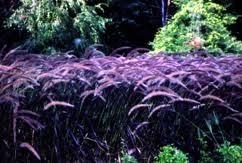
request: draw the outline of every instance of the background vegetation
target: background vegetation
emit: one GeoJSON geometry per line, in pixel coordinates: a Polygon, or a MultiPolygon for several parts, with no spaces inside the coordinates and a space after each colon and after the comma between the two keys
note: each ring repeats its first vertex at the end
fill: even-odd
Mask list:
{"type": "MultiPolygon", "coordinates": [[[[20,45],[25,45],[25,49],[28,48],[33,52],[46,52],[50,53],[56,51],[66,51],[73,50],[76,48],[84,48],[95,42],[104,44],[107,49],[112,50],[121,46],[142,47],[152,48],[147,44],[153,40],[156,32],[161,25],[161,1],[157,0],[150,1],[146,0],[137,0],[133,1],[125,0],[89,0],[70,1],[59,2],[54,0],[47,3],[44,0],[37,3],[38,7],[42,5],[46,11],[45,13],[41,12],[40,8],[36,8],[36,16],[33,12],[31,13],[25,8],[32,6],[32,1],[18,1],[20,0],[11,1],[1,0],[1,15],[3,15],[0,20],[0,30],[2,34],[0,37],[0,45],[1,49],[6,45],[2,52],[6,53],[10,49],[20,45]],[[15,13],[8,22],[13,25],[11,28],[7,28],[6,22],[15,11],[15,13]],[[34,25],[39,28],[35,30],[37,31],[43,30],[39,34],[33,30],[34,25]],[[43,18],[38,23],[34,18],[36,17],[43,18]],[[48,19],[44,19],[47,13],[50,15],[48,19]],[[17,22],[22,23],[20,28],[18,28],[17,22]],[[76,38],[78,38],[77,44],[73,43],[76,38]],[[92,28],[87,28],[86,24],[91,25],[92,28]],[[85,23],[79,23],[84,20],[85,15],[85,23]],[[92,35],[88,36],[91,31],[92,35]],[[42,47],[46,44],[44,48],[42,47]]],[[[242,39],[240,28],[242,21],[240,6],[241,6],[240,2],[235,0],[224,1],[218,0],[213,1],[220,4],[228,9],[227,12],[239,17],[238,18],[235,24],[228,26],[224,24],[228,31],[232,32],[232,36],[236,36],[238,39],[242,39]]],[[[177,1],[171,1],[168,10],[168,20],[177,12],[178,6],[185,2],[174,4],[177,1]]],[[[226,36],[228,43],[227,51],[236,52],[236,46],[230,46],[230,44],[227,31],[219,34],[226,36]],[[235,49],[231,49],[231,47],[235,47],[235,49]]],[[[216,47],[212,46],[209,50],[218,51],[221,49],[221,45],[216,47]]],[[[223,22],[219,28],[218,29],[224,30],[223,22]]],[[[193,22],[189,28],[191,29],[194,24],[193,22]]],[[[221,41],[215,39],[216,43],[221,41]]],[[[80,57],[80,53],[76,55],[80,57]]],[[[221,50],[224,50],[223,45],[221,50]]],[[[224,11],[220,14],[223,15],[224,11]]],[[[231,22],[227,20],[229,24],[231,22]]]]}
{"type": "Polygon", "coordinates": [[[69,49],[73,49],[73,45],[84,49],[89,45],[102,42],[100,38],[104,32],[105,24],[108,21],[96,14],[96,9],[102,10],[101,6],[88,6],[85,1],[81,0],[75,1],[56,1],[42,0],[34,2],[27,0],[21,0],[22,4],[14,13],[9,19],[7,23],[8,27],[15,27],[22,31],[27,31],[28,35],[29,34],[28,38],[24,43],[23,48],[29,49],[31,51],[39,51],[43,53],[54,53],[69,49]],[[74,44],[73,42],[75,38],[78,39],[74,44]]]}
{"type": "Polygon", "coordinates": [[[227,27],[235,22],[236,17],[225,13],[225,8],[220,5],[214,3],[209,1],[203,0],[199,0],[183,1],[177,0],[173,2],[181,8],[172,18],[166,26],[161,28],[156,35],[153,44],[152,42],[153,47],[156,51],[173,52],[189,52],[193,50],[203,49],[210,52],[219,54],[231,52],[232,53],[242,53],[242,41],[237,41],[235,37],[232,37],[230,32],[228,31],[227,27]]]}

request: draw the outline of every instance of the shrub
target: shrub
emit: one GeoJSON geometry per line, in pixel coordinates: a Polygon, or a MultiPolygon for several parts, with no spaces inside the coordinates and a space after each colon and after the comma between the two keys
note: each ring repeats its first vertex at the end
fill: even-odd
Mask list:
{"type": "Polygon", "coordinates": [[[168,146],[165,146],[161,148],[159,153],[157,157],[155,157],[155,162],[158,163],[188,163],[188,159],[186,155],[187,154],[185,154],[181,151],[177,149],[177,148],[170,145],[166,145],[168,146]]]}
{"type": "Polygon", "coordinates": [[[21,0],[22,4],[14,13],[7,22],[7,26],[10,27],[15,26],[21,30],[27,30],[29,33],[29,37],[24,44],[24,46],[31,50],[42,52],[55,53],[53,52],[58,51],[65,50],[70,48],[75,38],[81,38],[82,42],[81,43],[86,45],[101,42],[100,36],[105,28],[105,24],[107,20],[102,17],[97,15],[96,9],[98,8],[101,9],[100,4],[93,7],[86,5],[85,0],[77,0],[53,1],[45,0],[35,1],[25,0],[21,0]]]}
{"type": "Polygon", "coordinates": [[[241,163],[242,161],[242,147],[237,145],[230,145],[230,143],[226,142],[228,143],[225,143],[217,149],[217,150],[222,157],[222,160],[221,161],[225,163],[241,163]]]}
{"type": "Polygon", "coordinates": [[[208,148],[207,142],[201,139],[201,140],[203,143],[203,145],[200,151],[200,158],[198,162],[201,163],[211,163],[215,162],[230,163],[238,163],[242,162],[242,147],[238,145],[231,145],[230,142],[226,141],[222,145],[218,145],[218,148],[212,150],[208,148]]]}
{"type": "Polygon", "coordinates": [[[226,9],[222,6],[209,1],[210,0],[195,0],[187,1],[176,0],[174,4],[179,5],[180,9],[173,17],[169,22],[168,25],[163,27],[159,29],[152,44],[154,51],[181,52],[187,52],[195,49],[196,50],[202,48],[209,51],[213,53],[223,53],[230,52],[237,53],[242,52],[242,42],[235,39],[227,29],[226,27],[234,23],[236,19],[236,17],[229,14],[225,13],[226,9]],[[198,44],[194,44],[194,40],[200,40],[198,44]]]}

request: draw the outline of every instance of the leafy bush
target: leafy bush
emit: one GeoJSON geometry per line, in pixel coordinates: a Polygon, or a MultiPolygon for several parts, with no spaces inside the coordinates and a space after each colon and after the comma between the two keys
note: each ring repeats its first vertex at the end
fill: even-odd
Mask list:
{"type": "Polygon", "coordinates": [[[230,163],[238,163],[242,162],[242,146],[236,145],[231,145],[230,142],[226,141],[222,144],[218,144],[218,147],[213,150],[209,149],[208,146],[207,142],[202,139],[201,140],[203,145],[200,151],[200,158],[198,162],[201,163],[211,163],[215,162],[230,163]]]}
{"type": "Polygon", "coordinates": [[[221,161],[225,163],[241,163],[242,161],[242,146],[234,145],[230,145],[230,143],[226,142],[228,143],[225,143],[217,149],[217,150],[222,158],[222,160],[221,161]]]}
{"type": "Polygon", "coordinates": [[[175,3],[181,8],[173,17],[166,26],[160,28],[156,35],[152,45],[155,51],[179,52],[187,52],[195,49],[204,49],[209,51],[213,53],[225,53],[229,52],[238,53],[242,52],[242,42],[235,39],[226,28],[229,25],[234,23],[236,19],[234,16],[225,13],[225,8],[218,4],[213,3],[208,0],[189,0],[191,1],[176,0],[175,3]],[[196,41],[194,45],[194,40],[196,41]]]}
{"type": "Polygon", "coordinates": [[[22,0],[22,5],[14,13],[7,22],[8,27],[14,26],[22,30],[26,30],[30,33],[29,38],[24,44],[30,50],[50,53],[54,53],[56,51],[66,50],[70,48],[73,44],[73,40],[76,38],[80,38],[81,42],[75,46],[80,46],[81,43],[83,48],[89,44],[98,43],[102,42],[100,36],[104,32],[105,28],[105,24],[107,20],[97,14],[96,10],[101,9],[100,4],[93,7],[86,5],[85,0],[66,0],[62,1],[46,0],[35,1],[27,0],[22,0]]]}
{"type": "Polygon", "coordinates": [[[158,163],[188,163],[188,159],[186,155],[187,154],[185,154],[181,151],[177,149],[177,148],[170,145],[169,145],[162,147],[160,150],[159,155],[155,158],[155,162],[158,163]]]}

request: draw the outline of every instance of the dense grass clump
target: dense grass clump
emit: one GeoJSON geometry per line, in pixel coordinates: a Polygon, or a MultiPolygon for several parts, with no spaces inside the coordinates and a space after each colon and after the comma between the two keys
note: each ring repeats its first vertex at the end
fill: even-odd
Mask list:
{"type": "Polygon", "coordinates": [[[207,142],[206,150],[213,150],[226,141],[238,144],[241,138],[242,130],[241,126],[242,70],[242,57],[231,56],[221,57],[195,57],[190,55],[186,57],[177,55],[167,56],[160,54],[154,56],[147,54],[140,55],[139,50],[134,50],[126,57],[116,57],[108,56],[100,58],[80,59],[67,54],[52,56],[25,54],[18,55],[17,51],[10,52],[1,60],[0,69],[0,144],[1,159],[9,162],[19,160],[24,162],[28,160],[33,161],[39,160],[43,161],[60,162],[80,160],[84,162],[89,161],[115,161],[123,151],[135,156],[139,161],[152,160],[162,146],[172,144],[187,153],[190,160],[196,160],[200,158],[201,139],[207,142]]]}

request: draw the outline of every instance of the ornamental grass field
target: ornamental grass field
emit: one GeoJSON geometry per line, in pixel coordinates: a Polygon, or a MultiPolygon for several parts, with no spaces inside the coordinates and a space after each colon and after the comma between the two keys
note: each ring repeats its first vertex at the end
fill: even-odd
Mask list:
{"type": "Polygon", "coordinates": [[[16,50],[9,53],[0,61],[0,144],[1,161],[9,162],[35,162],[39,161],[50,162],[71,162],[79,160],[81,162],[111,162],[118,161],[120,156],[123,151],[135,156],[141,162],[147,162],[153,159],[160,147],[169,144],[173,144],[187,153],[191,162],[199,159],[202,146],[201,139],[208,143],[207,149],[212,150],[226,140],[235,143],[239,143],[242,135],[242,56],[236,56],[208,57],[172,55],[168,56],[161,53],[154,56],[149,53],[142,53],[137,49],[132,51],[125,57],[119,55],[118,49],[113,55],[99,58],[82,59],[66,54],[62,54],[54,56],[48,56],[37,54],[18,54],[16,50]]]}

